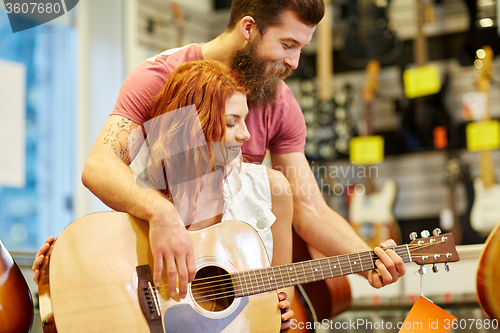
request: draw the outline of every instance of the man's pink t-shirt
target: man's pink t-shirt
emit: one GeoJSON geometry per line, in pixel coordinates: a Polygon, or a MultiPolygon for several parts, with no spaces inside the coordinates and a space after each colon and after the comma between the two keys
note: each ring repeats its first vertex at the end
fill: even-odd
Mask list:
{"type": "MultiPolygon", "coordinates": [[[[273,154],[282,154],[296,152],[304,152],[306,132],[306,127],[302,112],[292,93],[283,81],[279,87],[277,101],[272,105],[256,108],[250,108],[246,123],[251,136],[250,140],[245,142],[242,149],[246,161],[252,163],[262,163],[267,149],[273,154]]],[[[202,60],[201,44],[193,44],[181,48],[169,50],[147,60],[140,65],[127,77],[122,86],[112,114],[125,117],[142,126],[149,118],[149,111],[158,95],[164,87],[169,76],[178,66],[187,61],[202,60]]]]}

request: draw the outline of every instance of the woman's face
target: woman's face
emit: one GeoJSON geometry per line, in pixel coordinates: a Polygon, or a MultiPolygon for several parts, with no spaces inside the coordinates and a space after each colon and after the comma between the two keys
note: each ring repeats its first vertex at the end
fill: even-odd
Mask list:
{"type": "Polygon", "coordinates": [[[213,147],[215,154],[214,162],[218,165],[235,166],[239,162],[241,154],[241,147],[245,141],[250,140],[250,134],[246,126],[245,121],[249,111],[248,110],[246,95],[240,92],[236,92],[226,100],[225,106],[226,118],[226,124],[225,143],[214,143],[213,147]]]}

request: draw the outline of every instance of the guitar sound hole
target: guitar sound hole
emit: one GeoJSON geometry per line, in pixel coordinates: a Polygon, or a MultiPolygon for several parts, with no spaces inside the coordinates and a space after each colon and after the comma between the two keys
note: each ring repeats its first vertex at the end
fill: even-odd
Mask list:
{"type": "Polygon", "coordinates": [[[217,266],[208,266],[201,269],[197,272],[194,280],[191,285],[191,289],[193,297],[197,304],[209,311],[216,312],[222,311],[228,308],[232,303],[234,299],[234,291],[231,278],[228,272],[217,266]]]}

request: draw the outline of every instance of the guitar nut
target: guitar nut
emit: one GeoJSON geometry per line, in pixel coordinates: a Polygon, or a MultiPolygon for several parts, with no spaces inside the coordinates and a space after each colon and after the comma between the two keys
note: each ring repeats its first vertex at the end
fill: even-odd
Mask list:
{"type": "Polygon", "coordinates": [[[424,241],[420,240],[418,242],[419,247],[420,245],[421,247],[424,243],[424,241]]]}
{"type": "Polygon", "coordinates": [[[434,257],[435,260],[439,260],[440,256],[439,254],[435,254],[434,257]]]}
{"type": "Polygon", "coordinates": [[[447,253],[446,256],[447,259],[451,259],[452,255],[451,253],[447,253]]]}
{"type": "Polygon", "coordinates": [[[430,240],[430,244],[434,244],[436,242],[434,238],[431,238],[430,240]]]}
{"type": "Polygon", "coordinates": [[[422,261],[426,262],[428,260],[428,256],[422,256],[422,261]]]}
{"type": "Polygon", "coordinates": [[[441,240],[443,243],[447,241],[447,237],[445,236],[444,235],[441,239],[441,240]]]}

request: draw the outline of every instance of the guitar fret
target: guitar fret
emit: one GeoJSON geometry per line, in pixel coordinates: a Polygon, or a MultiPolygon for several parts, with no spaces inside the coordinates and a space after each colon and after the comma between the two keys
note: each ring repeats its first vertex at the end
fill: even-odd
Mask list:
{"type": "Polygon", "coordinates": [[[355,272],[353,271],[349,256],[350,255],[346,255],[349,265],[351,272],[351,274],[355,272]]]}
{"type": "MultiPolygon", "coordinates": [[[[303,267],[303,262],[300,262],[300,263],[302,267],[302,271],[304,272],[303,276],[304,275],[305,282],[303,283],[308,283],[307,278],[307,274],[305,272],[304,265],[303,267]]],[[[299,283],[300,285],[300,280],[299,283]]]]}
{"type": "Polygon", "coordinates": [[[241,287],[241,282],[239,278],[239,272],[237,272],[237,274],[236,279],[231,273],[231,280],[233,287],[233,289],[235,293],[235,297],[239,297],[242,296],[241,287]],[[241,292],[241,296],[240,294],[241,292]]]}
{"type": "Polygon", "coordinates": [[[361,269],[361,271],[364,271],[362,263],[362,259],[361,258],[360,253],[358,253],[358,257],[360,261],[361,269]]]}
{"type": "Polygon", "coordinates": [[[321,264],[321,260],[317,259],[319,260],[316,260],[317,265],[318,264],[321,275],[321,279],[324,280],[325,278],[323,273],[323,269],[321,264]]]}
{"type": "Polygon", "coordinates": [[[262,282],[262,291],[259,286],[259,291],[262,292],[266,290],[265,287],[265,282],[264,278],[262,274],[262,270],[259,270],[262,282]]]}
{"type": "Polygon", "coordinates": [[[277,281],[275,273],[275,270],[272,266],[271,270],[273,274],[273,278],[272,276],[271,279],[274,280],[275,285],[275,289],[279,289],[277,285],[277,281]]]}
{"type": "Polygon", "coordinates": [[[339,256],[335,257],[337,258],[338,263],[341,275],[344,275],[342,269],[341,262],[340,264],[339,256]]]}

